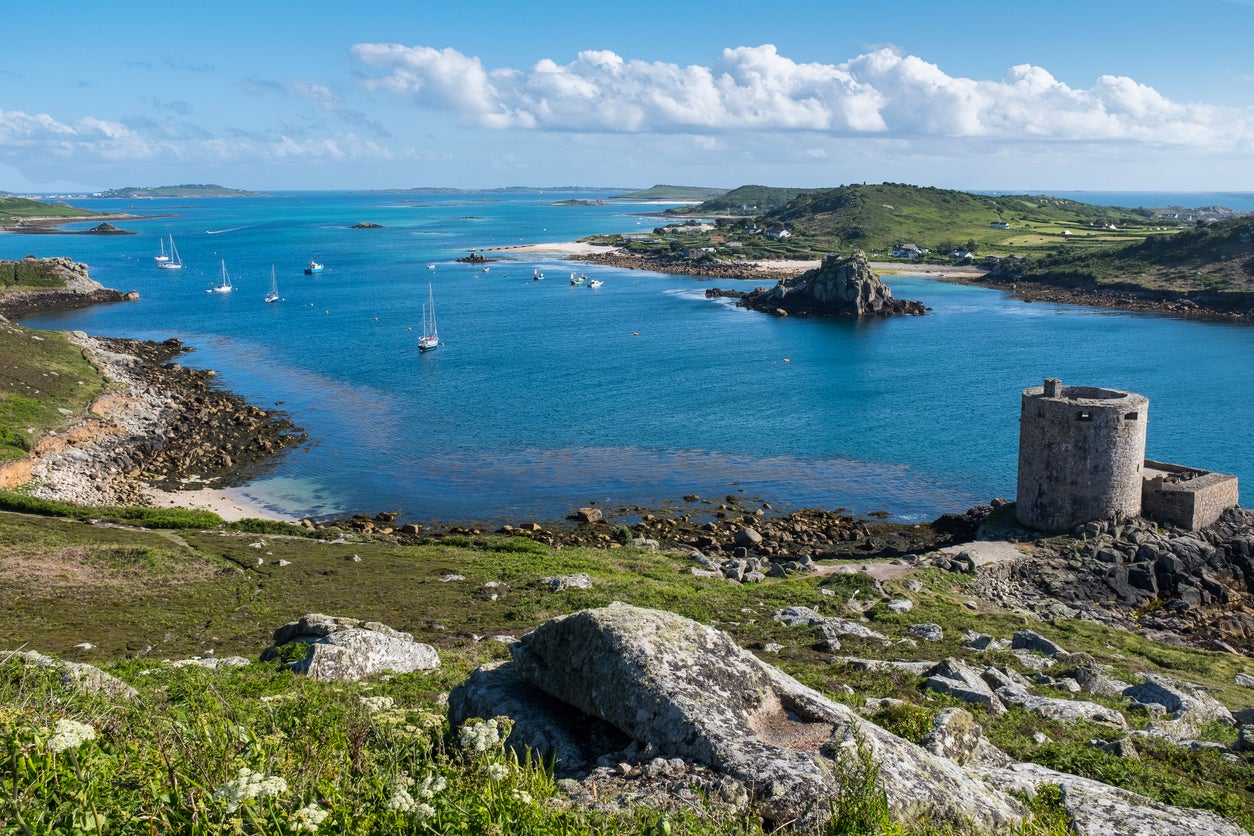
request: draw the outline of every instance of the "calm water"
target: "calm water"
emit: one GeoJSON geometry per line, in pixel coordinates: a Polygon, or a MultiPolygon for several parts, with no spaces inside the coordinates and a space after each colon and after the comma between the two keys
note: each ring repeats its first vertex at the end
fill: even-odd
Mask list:
{"type": "MultiPolygon", "coordinates": [[[[111,287],[140,290],[141,301],[29,320],[32,326],[152,339],[176,336],[196,347],[185,362],[218,370],[223,384],[262,405],[280,404],[313,439],[243,491],[277,511],[321,516],[392,508],[413,519],[518,519],[557,516],[588,502],[650,504],[694,493],[716,497],[739,490],[783,508],[820,506],[920,520],[1014,493],[1019,392],[1051,375],[1072,383],[1129,389],[1150,397],[1149,456],[1240,475],[1247,506],[1254,477],[1254,414],[1247,394],[1254,362],[1254,329],[1011,300],[999,292],[910,278],[889,278],[895,295],[922,300],[934,309],[927,317],[865,322],[777,319],[704,298],[702,279],[579,265],[506,250],[487,273],[452,260],[472,248],[570,240],[596,232],[649,230],[658,222],[633,214],[655,208],[638,205],[555,207],[557,199],[597,197],[590,192],[413,196],[300,192],[261,199],[81,202],[92,207],[171,216],[117,224],[140,233],[132,236],[0,236],[0,257],[67,255],[90,264],[92,277],[111,287]],[[421,356],[414,345],[429,282],[433,287],[444,348],[421,356]],[[186,266],[183,271],[158,271],[152,259],[161,237],[172,233],[186,266]],[[235,282],[234,294],[208,294],[223,258],[235,282]],[[602,288],[570,287],[571,268],[604,280],[602,288]],[[284,301],[264,304],[272,263],[284,301]],[[311,257],[328,265],[321,276],[301,274],[311,257]],[[383,229],[349,229],[359,220],[380,223],[383,229]]],[[[1175,195],[1185,205],[1219,202],[1175,195]]]]}

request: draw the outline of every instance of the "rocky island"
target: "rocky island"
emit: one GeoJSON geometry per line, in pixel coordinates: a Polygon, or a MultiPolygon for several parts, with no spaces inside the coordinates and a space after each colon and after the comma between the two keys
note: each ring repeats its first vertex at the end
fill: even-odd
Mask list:
{"type": "Polygon", "coordinates": [[[705,291],[708,297],[730,296],[737,299],[738,306],[782,316],[854,316],[923,315],[927,310],[921,302],[893,298],[891,291],[870,268],[864,253],[855,250],[850,256],[828,255],[818,268],[790,278],[782,279],[772,288],[759,288],[749,292],[725,291],[715,288],[705,291]]]}

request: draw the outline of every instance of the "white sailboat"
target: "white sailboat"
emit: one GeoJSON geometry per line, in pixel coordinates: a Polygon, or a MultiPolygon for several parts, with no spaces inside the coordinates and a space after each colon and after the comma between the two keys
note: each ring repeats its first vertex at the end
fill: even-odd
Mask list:
{"type": "Polygon", "coordinates": [[[423,306],[422,317],[422,334],[418,341],[419,352],[427,352],[435,349],[440,345],[435,313],[432,288],[429,283],[429,302],[423,306]]]}
{"type": "Polygon", "coordinates": [[[221,261],[221,278],[219,283],[206,292],[213,293],[227,293],[232,292],[233,288],[229,274],[226,269],[224,260],[221,261]]]}
{"type": "Polygon", "coordinates": [[[165,239],[159,238],[160,254],[153,257],[156,262],[160,263],[169,262],[169,256],[165,253],[164,240],[165,239]]]}
{"type": "Polygon", "coordinates": [[[158,268],[170,270],[177,269],[182,269],[183,265],[180,257],[176,248],[171,234],[169,238],[170,246],[170,253],[163,262],[158,256],[158,268]]]}
{"type": "Polygon", "coordinates": [[[272,303],[277,301],[280,299],[277,288],[277,280],[274,265],[272,265],[271,274],[271,279],[270,288],[265,297],[265,301],[268,303],[272,303]]]}

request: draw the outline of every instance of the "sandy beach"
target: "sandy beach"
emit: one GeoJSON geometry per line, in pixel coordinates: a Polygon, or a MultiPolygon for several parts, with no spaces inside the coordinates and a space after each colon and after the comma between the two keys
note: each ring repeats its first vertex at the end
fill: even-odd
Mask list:
{"type": "Polygon", "coordinates": [[[241,492],[227,488],[202,487],[192,490],[168,491],[149,486],[118,471],[110,465],[120,448],[138,447],[145,438],[153,437],[173,403],[173,395],[149,383],[136,373],[138,359],[111,349],[104,341],[81,332],[68,332],[69,340],[81,348],[111,384],[113,389],[93,402],[89,415],[65,431],[46,438],[37,445],[30,472],[38,484],[32,494],[51,499],[89,505],[115,505],[140,504],[155,507],[181,507],[214,512],[229,522],[248,517],[294,522],[248,499],[241,492]]]}
{"type": "MultiPolygon", "coordinates": [[[[555,242],[482,248],[477,252],[506,252],[555,254],[576,258],[606,255],[622,251],[618,247],[580,242],[555,242]]],[[[975,276],[985,274],[987,270],[977,265],[957,265],[891,262],[870,262],[870,267],[878,273],[890,275],[920,275],[943,278],[947,275],[975,276]]],[[[820,266],[821,260],[759,260],[725,263],[727,267],[741,269],[748,276],[776,277],[783,274],[797,275],[820,266]]]]}

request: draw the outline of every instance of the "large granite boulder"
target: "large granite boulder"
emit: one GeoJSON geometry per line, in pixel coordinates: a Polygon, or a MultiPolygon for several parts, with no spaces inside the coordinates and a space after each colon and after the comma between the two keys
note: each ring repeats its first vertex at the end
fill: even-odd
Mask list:
{"type": "Polygon", "coordinates": [[[889,289],[869,267],[864,252],[855,251],[845,258],[835,253],[825,257],[820,266],[795,277],[781,280],[772,288],[760,288],[746,294],[737,301],[738,306],[771,313],[831,316],[855,316],[922,315],[927,310],[921,302],[895,299],[889,289]]]}
{"type": "Polygon", "coordinates": [[[69,662],[34,651],[24,651],[19,654],[26,664],[37,667],[54,669],[59,672],[63,686],[83,693],[98,694],[125,699],[135,699],[140,695],[132,686],[92,665],[84,663],[69,662]]]}
{"type": "Polygon", "coordinates": [[[292,670],[315,679],[353,681],[386,671],[401,673],[438,668],[440,661],[435,649],[428,645],[414,641],[411,634],[400,632],[380,623],[316,614],[309,614],[274,631],[274,645],[262,653],[262,661],[299,655],[282,649],[294,645],[304,653],[286,664],[292,670]]]}
{"type": "Polygon", "coordinates": [[[749,787],[753,805],[770,822],[808,826],[821,823],[831,814],[830,802],[862,765],[859,748],[878,764],[880,783],[896,816],[917,820],[967,822],[987,831],[1014,827],[1023,814],[1019,802],[966,773],[958,766],[863,719],[847,707],[831,701],[740,649],[723,633],[675,615],[616,603],[604,608],[579,612],[544,624],[512,647],[513,662],[480,671],[450,695],[451,721],[508,714],[516,721],[514,733],[543,758],[556,754],[565,764],[613,761],[621,752],[599,752],[571,742],[590,724],[603,732],[607,724],[650,755],[684,759],[727,775],[749,787]],[[550,743],[543,740],[545,727],[559,730],[550,743]],[[519,679],[527,684],[526,696],[519,696],[519,679]]]}

